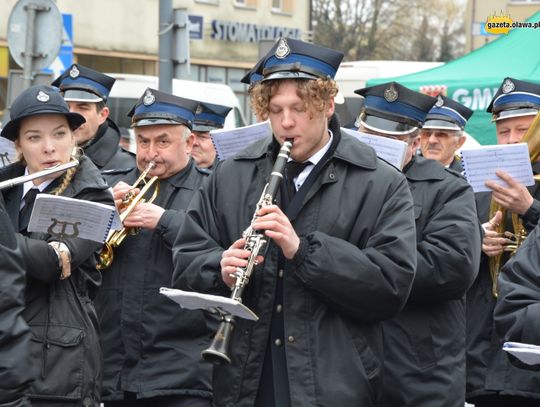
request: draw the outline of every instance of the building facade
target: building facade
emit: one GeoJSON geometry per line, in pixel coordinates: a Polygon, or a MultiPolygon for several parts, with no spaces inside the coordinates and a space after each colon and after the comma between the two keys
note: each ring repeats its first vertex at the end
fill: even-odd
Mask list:
{"type": "Polygon", "coordinates": [[[510,15],[513,21],[523,22],[535,13],[540,10],[540,0],[492,0],[488,1],[480,0],[468,0],[465,17],[466,39],[465,51],[470,52],[498,38],[500,35],[492,35],[485,31],[484,25],[488,17],[495,14],[498,15],[501,13],[510,15]]]}
{"type": "MultiPolygon", "coordinates": [[[[190,20],[190,72],[183,79],[229,84],[241,100],[246,117],[250,117],[250,109],[246,93],[248,88],[239,81],[258,59],[262,50],[282,35],[310,41],[310,0],[173,0],[173,8],[185,10],[190,20]]],[[[72,27],[71,38],[73,61],[103,72],[110,72],[158,75],[159,0],[55,0],[59,10],[71,20],[72,27]]],[[[9,55],[7,35],[9,14],[18,0],[2,0],[0,7],[0,111],[5,108],[6,101],[8,73],[10,69],[21,69],[9,55]]]]}

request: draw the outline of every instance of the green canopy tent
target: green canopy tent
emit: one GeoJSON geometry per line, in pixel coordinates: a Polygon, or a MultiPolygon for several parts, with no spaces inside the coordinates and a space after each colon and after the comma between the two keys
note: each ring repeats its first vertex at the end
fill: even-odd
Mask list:
{"type": "MultiPolygon", "coordinates": [[[[414,90],[429,94],[436,94],[442,91],[448,96],[472,109],[474,113],[467,125],[465,130],[482,144],[496,144],[495,127],[491,120],[491,115],[485,111],[495,93],[505,77],[540,83],[540,28],[512,28],[509,33],[462,57],[436,68],[403,76],[388,78],[379,78],[368,81],[367,86],[375,85],[391,81],[395,81],[414,90]]],[[[531,22],[540,22],[540,11],[526,21],[531,22]]]]}

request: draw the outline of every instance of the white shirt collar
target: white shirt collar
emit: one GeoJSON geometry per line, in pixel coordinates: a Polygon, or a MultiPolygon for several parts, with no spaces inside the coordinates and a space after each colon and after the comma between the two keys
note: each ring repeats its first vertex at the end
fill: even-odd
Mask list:
{"type": "MultiPolygon", "coordinates": [[[[53,183],[53,179],[49,179],[36,186],[34,185],[33,181],[28,181],[23,184],[23,189],[22,200],[24,200],[24,198],[27,192],[31,189],[35,187],[37,187],[41,193],[49,184],[53,183]]],[[[25,176],[29,175],[28,168],[26,168],[25,171],[25,176]]]]}
{"type": "Polygon", "coordinates": [[[332,131],[328,130],[329,135],[329,139],[325,145],[318,151],[310,157],[308,161],[310,162],[298,176],[295,181],[296,191],[300,188],[309,175],[313,169],[319,162],[330,148],[332,142],[333,136],[332,131]]]}

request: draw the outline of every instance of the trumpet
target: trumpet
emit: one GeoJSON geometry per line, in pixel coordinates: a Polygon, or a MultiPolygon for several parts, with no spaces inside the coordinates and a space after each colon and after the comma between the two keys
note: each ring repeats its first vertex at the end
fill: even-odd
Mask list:
{"type": "MultiPolygon", "coordinates": [[[[123,223],[139,203],[147,202],[152,203],[159,193],[159,188],[158,177],[154,176],[147,180],[148,173],[157,165],[152,161],[147,166],[136,181],[132,184],[131,189],[122,199],[120,219],[123,223]],[[145,196],[155,183],[155,187],[150,197],[146,200],[145,196]],[[138,194],[134,194],[134,189],[145,183],[138,194]]],[[[99,270],[107,268],[112,264],[114,256],[113,249],[119,246],[128,234],[134,235],[138,232],[138,228],[129,228],[124,226],[119,230],[110,231],[108,236],[100,253],[98,263],[95,267],[99,270]]]]}
{"type": "Polygon", "coordinates": [[[58,172],[62,172],[79,165],[79,161],[76,159],[72,159],[72,160],[64,164],[57,165],[28,175],[17,177],[0,182],[0,190],[7,189],[17,185],[50,175],[58,172]]]}
{"type": "MultiPolygon", "coordinates": [[[[502,214],[502,221],[495,227],[495,231],[500,235],[511,239],[511,243],[505,247],[504,252],[509,252],[511,257],[527,237],[527,232],[521,219],[518,214],[509,212],[503,206],[499,204],[492,198],[490,203],[489,220],[500,210],[502,214]],[[505,231],[505,221],[507,212],[511,214],[513,232],[505,231]]],[[[528,144],[531,164],[535,162],[540,158],[540,112],[535,118],[525,135],[522,141],[528,144]]],[[[496,299],[498,296],[498,278],[502,265],[502,253],[495,256],[489,257],[489,269],[492,280],[492,294],[496,299]]],[[[534,176],[535,181],[540,181],[540,177],[537,175],[534,176]]]]}
{"type": "MultiPolygon", "coordinates": [[[[283,171],[290,155],[290,151],[292,147],[292,141],[286,140],[279,151],[278,155],[273,167],[268,181],[256,206],[255,212],[249,227],[244,231],[242,235],[245,240],[244,249],[250,252],[246,266],[242,267],[238,267],[235,273],[236,281],[230,298],[242,303],[242,294],[257,263],[256,258],[266,246],[267,240],[263,231],[253,229],[252,225],[257,218],[257,212],[262,208],[273,204],[274,199],[283,177],[283,171]]],[[[219,365],[226,363],[232,363],[229,354],[230,344],[235,323],[234,316],[230,315],[222,315],[222,319],[210,347],[201,352],[203,359],[214,364],[219,365]]]]}

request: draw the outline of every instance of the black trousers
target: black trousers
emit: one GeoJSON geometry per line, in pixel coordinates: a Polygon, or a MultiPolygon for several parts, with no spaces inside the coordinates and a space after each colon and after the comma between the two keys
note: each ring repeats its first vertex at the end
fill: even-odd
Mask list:
{"type": "Polygon", "coordinates": [[[120,401],[104,402],[104,407],[211,407],[211,400],[199,397],[189,396],[160,396],[144,399],[136,399],[135,394],[133,393],[125,392],[124,400],[120,401]]]}

